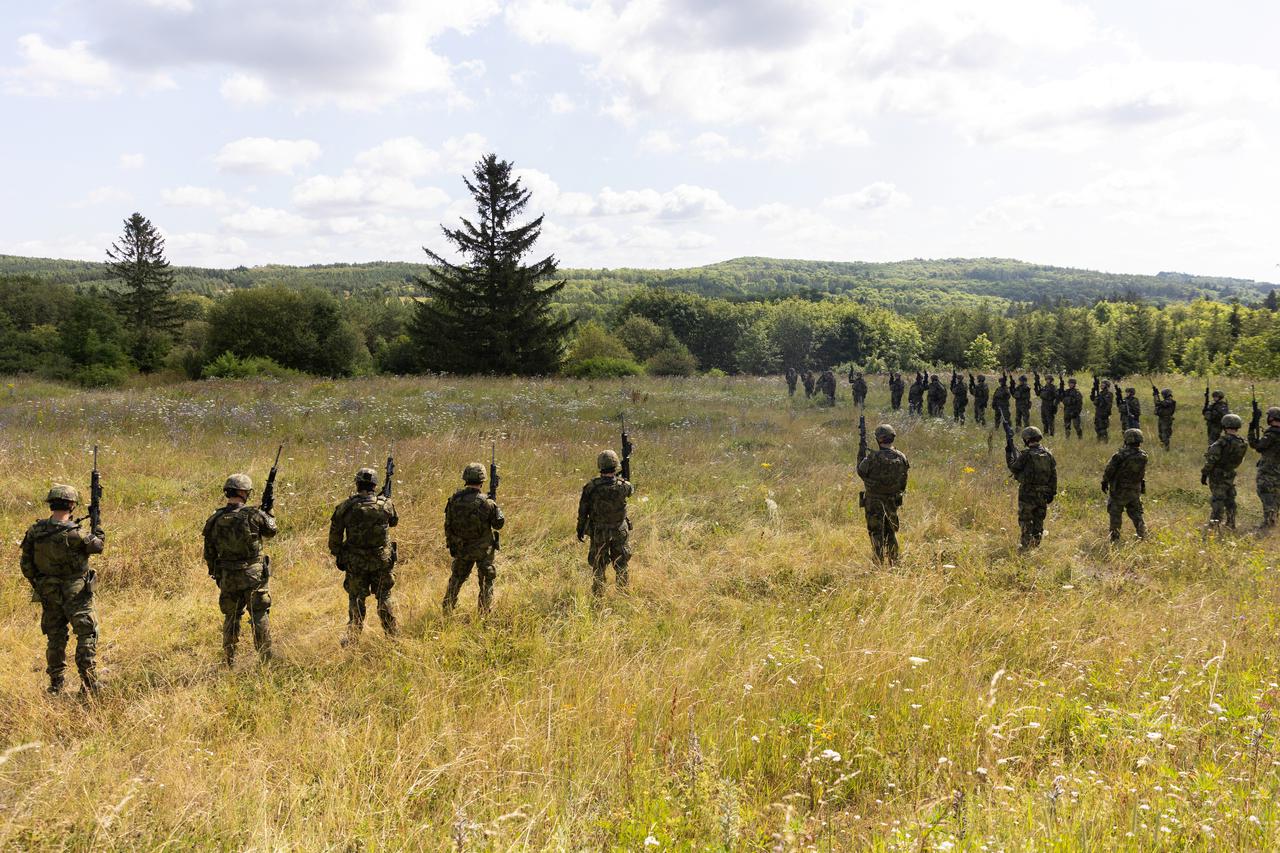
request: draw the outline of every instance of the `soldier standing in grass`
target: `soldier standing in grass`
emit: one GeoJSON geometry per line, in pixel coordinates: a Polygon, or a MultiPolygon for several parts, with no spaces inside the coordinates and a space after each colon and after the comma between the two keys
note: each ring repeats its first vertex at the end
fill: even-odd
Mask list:
{"type": "Polygon", "coordinates": [[[1007,450],[1007,465],[1019,484],[1018,501],[1018,518],[1021,532],[1020,547],[1023,551],[1040,546],[1042,540],[1047,509],[1056,495],[1057,487],[1056,461],[1051,453],[1041,445],[1043,437],[1041,430],[1029,425],[1021,431],[1025,449],[1020,452],[1012,449],[1011,443],[1007,450]]]}
{"type": "Polygon", "coordinates": [[[858,462],[857,472],[865,484],[864,507],[867,526],[876,560],[896,564],[899,557],[899,547],[896,536],[900,526],[898,512],[908,481],[909,462],[904,454],[892,446],[897,434],[891,425],[880,425],[873,432],[879,448],[858,462]]]}
{"type": "Polygon", "coordinates": [[[785,373],[785,379],[790,397],[794,397],[799,376],[798,371],[792,366],[787,366],[785,373]]]}
{"type": "Polygon", "coordinates": [[[901,407],[903,395],[906,388],[901,373],[890,373],[889,386],[891,405],[892,411],[899,411],[901,407]]]}
{"type": "Polygon", "coordinates": [[[1280,513],[1280,407],[1269,407],[1266,412],[1267,430],[1262,431],[1258,423],[1250,423],[1248,444],[1261,455],[1257,464],[1256,489],[1262,504],[1263,518],[1259,532],[1275,530],[1280,513]]]}
{"type": "Polygon", "coordinates": [[[223,487],[227,503],[208,518],[203,529],[204,557],[209,573],[219,587],[219,606],[224,618],[222,635],[225,660],[228,667],[233,666],[240,633],[241,619],[247,609],[252,628],[254,645],[262,660],[271,659],[271,639],[269,631],[269,612],[271,601],[269,590],[270,561],[262,555],[263,540],[276,536],[277,524],[272,514],[247,503],[254,486],[247,475],[238,473],[228,477],[223,487]]]}
{"type": "Polygon", "coordinates": [[[485,467],[476,461],[465,466],[463,473],[464,488],[454,493],[445,506],[445,536],[452,563],[451,574],[443,602],[443,611],[447,617],[455,608],[458,594],[474,567],[478,581],[478,611],[482,616],[490,612],[496,571],[494,563],[495,551],[495,532],[503,528],[505,519],[498,505],[481,491],[486,479],[485,467]]]}
{"type": "Polygon", "coordinates": [[[1095,376],[1095,389],[1091,391],[1091,400],[1095,406],[1094,419],[1095,432],[1099,443],[1107,440],[1109,436],[1109,425],[1114,403],[1114,395],[1111,389],[1111,383],[1107,380],[1103,380],[1100,386],[1097,386],[1097,379],[1095,376]]]}
{"type": "Polygon", "coordinates": [[[397,623],[391,595],[395,580],[394,544],[389,542],[389,529],[398,525],[398,516],[390,498],[377,494],[377,472],[371,468],[360,468],[355,477],[356,494],[337,505],[331,517],[328,546],[336,561],[337,568],[344,573],[343,585],[349,600],[347,633],[342,640],[344,647],[358,639],[364,626],[367,597],[375,596],[378,617],[387,636],[396,635],[397,623]]]}
{"type": "Polygon", "coordinates": [[[1208,440],[1210,444],[1218,440],[1222,431],[1222,418],[1228,414],[1230,410],[1223,391],[1217,390],[1212,392],[1212,402],[1203,408],[1203,416],[1206,422],[1208,440]]]}
{"type": "Polygon", "coordinates": [[[1171,439],[1173,431],[1173,423],[1177,405],[1171,389],[1167,388],[1159,393],[1153,384],[1152,388],[1154,405],[1154,413],[1157,418],[1159,440],[1166,451],[1171,450],[1171,439]]]}
{"type": "Polygon", "coordinates": [[[919,416],[923,414],[924,403],[926,386],[925,381],[921,374],[917,372],[915,379],[909,388],[908,393],[908,402],[909,414],[919,416]]]}
{"type": "Polygon", "coordinates": [[[806,369],[801,375],[802,382],[805,393],[807,399],[812,398],[815,388],[815,377],[811,370],[806,369]]]}
{"type": "Polygon", "coordinates": [[[89,566],[89,556],[103,553],[105,535],[101,529],[84,531],[72,516],[80,498],[75,487],[58,484],[49,489],[46,501],[50,508],[49,518],[36,521],[27,531],[21,543],[20,568],[33,590],[33,599],[41,604],[41,629],[47,638],[46,659],[50,694],[59,694],[64,686],[69,628],[76,636],[75,662],[80,675],[82,694],[96,693],[101,687],[96,675],[96,648],[98,625],[93,607],[94,573],[89,566]]]}
{"type": "Polygon", "coordinates": [[[1044,435],[1051,436],[1055,435],[1055,425],[1060,396],[1059,391],[1052,376],[1048,376],[1042,386],[1038,374],[1035,378],[1036,384],[1035,392],[1041,401],[1040,409],[1044,435]]]}
{"type": "Polygon", "coordinates": [[[610,449],[599,453],[597,460],[599,475],[584,486],[579,502],[576,534],[579,542],[590,536],[588,559],[593,574],[592,593],[598,596],[604,594],[607,568],[612,564],[618,589],[625,590],[629,583],[628,565],[631,554],[628,542],[631,524],[627,514],[627,500],[633,493],[633,486],[618,475],[619,459],[617,453],[610,449]]]}
{"type": "Polygon", "coordinates": [[[928,388],[928,409],[930,417],[943,418],[947,396],[947,390],[942,384],[938,375],[934,374],[931,379],[928,388]]]}
{"type": "Polygon", "coordinates": [[[1120,540],[1123,518],[1126,512],[1134,525],[1137,537],[1144,540],[1146,533],[1142,496],[1145,491],[1145,472],[1149,456],[1140,448],[1144,438],[1142,432],[1137,428],[1126,430],[1124,434],[1124,446],[1113,455],[1105,469],[1101,485],[1103,493],[1108,495],[1108,510],[1110,522],[1110,538],[1113,543],[1120,540]]]}
{"type": "Polygon", "coordinates": [[[1244,422],[1237,414],[1229,413],[1221,418],[1222,435],[1207,449],[1200,482],[1211,489],[1211,507],[1210,530],[1216,531],[1223,525],[1230,529],[1235,530],[1237,509],[1235,481],[1238,468],[1246,455],[1247,443],[1237,434],[1244,422]]]}
{"type": "Polygon", "coordinates": [[[969,389],[973,399],[973,410],[975,424],[986,427],[986,412],[990,397],[990,391],[985,374],[980,374],[975,382],[971,374],[969,378],[969,389]]]}
{"type": "Polygon", "coordinates": [[[850,368],[849,374],[849,378],[854,405],[861,408],[865,405],[865,401],[868,390],[868,385],[862,373],[850,368]]]}
{"type": "Polygon", "coordinates": [[[1140,401],[1136,395],[1136,389],[1131,387],[1125,390],[1125,396],[1121,403],[1121,416],[1122,426],[1127,429],[1140,429],[1141,407],[1140,401]]]}
{"type": "Polygon", "coordinates": [[[959,423],[964,423],[968,402],[968,387],[963,376],[953,372],[950,384],[952,398],[953,420],[959,423]]]}
{"type": "Polygon", "coordinates": [[[828,406],[834,406],[835,404],[837,389],[837,381],[834,373],[831,369],[827,369],[822,372],[819,381],[819,390],[826,396],[826,402],[828,406]]]}
{"type": "Polygon", "coordinates": [[[1083,394],[1078,388],[1077,380],[1073,377],[1068,379],[1067,388],[1060,390],[1060,400],[1063,408],[1064,428],[1064,437],[1069,438],[1074,427],[1077,438],[1082,438],[1081,416],[1083,407],[1083,394]]]}
{"type": "Polygon", "coordinates": [[[994,416],[994,427],[999,430],[1004,424],[1013,424],[1010,412],[1010,401],[1012,397],[1007,375],[1002,375],[992,396],[992,405],[994,416]]]}
{"type": "Polygon", "coordinates": [[[1026,375],[1020,375],[1017,384],[1010,392],[1015,404],[1015,415],[1016,421],[1015,426],[1019,428],[1030,426],[1032,388],[1028,385],[1028,379],[1026,375]]]}

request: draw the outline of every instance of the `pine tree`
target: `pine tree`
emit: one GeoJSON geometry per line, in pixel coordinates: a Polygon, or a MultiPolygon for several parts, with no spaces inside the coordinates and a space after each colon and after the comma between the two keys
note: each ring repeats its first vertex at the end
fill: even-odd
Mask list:
{"type": "Polygon", "coordinates": [[[112,303],[130,331],[130,355],[141,370],[148,371],[156,368],[171,343],[171,336],[181,324],[178,304],[172,295],[175,278],[173,271],[164,255],[164,239],[148,219],[136,212],[124,222],[123,236],[107,250],[108,275],[119,280],[122,286],[112,294],[112,303]]]}
{"type": "Polygon", "coordinates": [[[434,263],[427,278],[416,279],[431,299],[418,305],[411,331],[424,369],[465,375],[478,373],[543,375],[556,371],[564,355],[564,337],[574,322],[554,315],[550,302],[565,285],[563,280],[541,288],[538,283],[555,275],[559,265],[553,255],[529,265],[521,263],[541,234],[542,216],[520,225],[514,222],[529,202],[530,194],[512,174],[513,164],[489,153],[476,163],[471,178],[463,181],[477,203],[478,223],[463,219],[458,229],[441,226],[446,238],[464,258],[456,265],[430,249],[423,249],[434,263]]]}

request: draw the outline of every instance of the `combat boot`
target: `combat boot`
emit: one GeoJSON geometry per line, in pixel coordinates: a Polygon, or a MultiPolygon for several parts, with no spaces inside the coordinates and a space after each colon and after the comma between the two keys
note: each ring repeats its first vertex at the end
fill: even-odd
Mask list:
{"type": "Polygon", "coordinates": [[[236,652],[236,645],[224,645],[223,649],[224,653],[224,662],[227,668],[230,669],[234,667],[236,652]]]}
{"type": "Polygon", "coordinates": [[[444,615],[448,616],[452,614],[456,606],[458,594],[461,587],[461,581],[451,576],[447,586],[445,595],[442,604],[444,615]]]}
{"type": "Polygon", "coordinates": [[[51,676],[47,690],[50,695],[58,695],[63,691],[65,684],[65,678],[61,675],[51,676]]]}

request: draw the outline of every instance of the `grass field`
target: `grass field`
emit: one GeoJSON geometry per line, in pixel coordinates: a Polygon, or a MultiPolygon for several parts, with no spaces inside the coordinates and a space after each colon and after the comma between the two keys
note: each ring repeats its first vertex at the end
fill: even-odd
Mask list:
{"type": "MultiPolygon", "coordinates": [[[[0,772],[0,849],[502,850],[523,849],[717,850],[1274,849],[1280,841],[1277,739],[1278,536],[1262,541],[1243,532],[1260,521],[1250,454],[1239,478],[1242,533],[1206,541],[1207,490],[1199,485],[1202,385],[1170,378],[1181,404],[1172,454],[1149,445],[1148,542],[1109,547],[1099,472],[1118,443],[1053,439],[1062,492],[1050,510],[1045,547],[1026,558],[1016,551],[1015,489],[1004,468],[1001,439],[972,426],[894,420],[914,468],[903,512],[903,564],[876,568],[855,502],[856,413],[845,395],[836,411],[788,401],[780,380],[714,379],[596,383],[382,379],[279,384],[207,383],[94,394],[18,379],[0,398],[0,772]],[[37,613],[17,566],[19,540],[52,480],[87,484],[92,443],[100,443],[109,551],[99,559],[100,668],[109,688],[99,703],[46,695],[37,613]],[[199,530],[232,470],[264,478],[277,442],[286,442],[276,508],[282,532],[270,546],[277,663],[260,667],[246,647],[234,672],[222,668],[216,591],[200,558],[199,530]],[[357,648],[340,649],[347,604],[325,546],[328,515],[360,465],[379,467],[394,448],[401,562],[396,590],[405,636],[388,643],[374,623],[357,648]],[[506,517],[493,617],[476,621],[474,579],[451,623],[439,614],[449,564],[441,532],[442,506],[468,460],[485,459],[496,440],[506,517]],[[635,442],[633,594],[592,602],[584,548],[573,539],[577,496],[599,449],[618,444],[616,414],[625,409],[635,442]]],[[[1247,386],[1224,383],[1237,411],[1247,410],[1247,386]]],[[[876,380],[871,408],[888,407],[884,386],[876,380]]]]}

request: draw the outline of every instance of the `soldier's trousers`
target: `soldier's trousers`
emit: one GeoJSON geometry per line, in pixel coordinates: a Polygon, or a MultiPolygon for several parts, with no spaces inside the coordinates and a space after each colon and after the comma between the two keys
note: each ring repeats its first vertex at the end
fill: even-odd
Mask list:
{"type": "Polygon", "coordinates": [[[1210,525],[1224,525],[1230,529],[1235,529],[1236,525],[1237,509],[1236,499],[1237,493],[1234,482],[1226,483],[1215,483],[1210,481],[1211,495],[1211,510],[1210,525]]]}
{"type": "Polygon", "coordinates": [[[487,614],[491,609],[494,584],[497,572],[494,563],[494,550],[490,547],[486,552],[465,554],[453,558],[451,572],[443,602],[443,609],[446,615],[454,610],[460,590],[469,577],[474,567],[477,575],[478,587],[477,607],[480,614],[487,614]]]}
{"type": "Polygon", "coordinates": [[[68,578],[42,577],[36,582],[41,605],[41,629],[46,637],[46,670],[52,684],[61,684],[66,667],[66,649],[69,639],[69,629],[76,637],[75,661],[83,683],[87,686],[96,684],[95,662],[98,625],[93,607],[93,584],[86,577],[68,578]]]}
{"type": "Polygon", "coordinates": [[[967,402],[963,403],[959,401],[953,401],[953,420],[961,423],[965,422],[967,402]]]}
{"type": "Polygon", "coordinates": [[[1123,518],[1126,513],[1134,525],[1137,538],[1145,538],[1146,530],[1143,506],[1140,493],[1122,494],[1112,492],[1109,496],[1107,508],[1110,522],[1110,537],[1112,541],[1119,541],[1121,534],[1123,518]]]}
{"type": "Polygon", "coordinates": [[[793,382],[788,382],[788,390],[789,396],[794,396],[796,392],[796,384],[793,382]]]}
{"type": "Polygon", "coordinates": [[[1026,406],[1018,405],[1015,410],[1016,421],[1015,428],[1022,428],[1030,426],[1031,412],[1029,404],[1026,406]]]}
{"type": "Polygon", "coordinates": [[[1161,443],[1166,450],[1170,449],[1173,430],[1173,423],[1172,419],[1158,419],[1158,436],[1161,443]]]}
{"type": "Polygon", "coordinates": [[[975,424],[985,426],[987,422],[986,417],[986,407],[975,404],[973,413],[975,424]]]}
{"type": "Polygon", "coordinates": [[[1018,517],[1020,528],[1020,544],[1023,549],[1040,546],[1042,540],[1048,503],[1041,498],[1020,496],[1018,506],[1018,517]]]}
{"type": "Polygon", "coordinates": [[[999,406],[994,406],[993,411],[994,429],[1001,429],[1004,423],[1008,423],[1012,425],[1013,421],[1010,415],[1008,408],[999,406]]]}
{"type": "Polygon", "coordinates": [[[1257,476],[1256,489],[1263,508],[1262,528],[1276,528],[1280,517],[1280,476],[1260,471],[1257,476]]]}
{"type": "Polygon", "coordinates": [[[1081,418],[1079,413],[1064,413],[1064,433],[1065,437],[1069,437],[1073,427],[1078,438],[1082,438],[1083,433],[1082,431],[1081,418]]]}
{"type": "Polygon", "coordinates": [[[901,407],[902,395],[895,392],[891,394],[891,407],[893,411],[899,411],[901,407]]]}
{"type": "Polygon", "coordinates": [[[245,580],[224,575],[220,587],[219,606],[224,618],[222,635],[224,650],[228,663],[233,662],[239,638],[242,618],[247,610],[253,633],[254,647],[262,658],[271,657],[271,639],[269,629],[269,612],[271,600],[267,582],[261,579],[253,585],[245,585],[245,580]]]}
{"type": "Polygon", "coordinates": [[[343,585],[349,600],[349,631],[358,632],[362,630],[367,612],[367,598],[371,595],[375,598],[377,613],[385,633],[389,635],[396,635],[397,623],[391,594],[395,583],[394,567],[380,556],[348,556],[343,585]]]}
{"type": "Polygon", "coordinates": [[[1041,410],[1042,427],[1045,436],[1051,436],[1055,435],[1055,425],[1057,414],[1056,408],[1049,408],[1042,405],[1041,410]]]}
{"type": "Polygon", "coordinates": [[[629,582],[628,564],[631,554],[629,546],[629,529],[627,521],[619,525],[609,525],[595,526],[589,531],[589,544],[588,561],[593,573],[592,592],[596,595],[603,594],[607,581],[606,572],[610,565],[614,567],[616,585],[621,589],[625,589],[629,582]]]}
{"type": "Polygon", "coordinates": [[[867,527],[876,561],[882,562],[897,563],[899,556],[899,547],[896,534],[900,526],[898,514],[898,497],[891,495],[882,495],[866,494],[865,499],[865,514],[867,527]]]}
{"type": "Polygon", "coordinates": [[[1208,444],[1212,444],[1220,438],[1221,434],[1221,427],[1217,425],[1209,425],[1207,429],[1208,444]]]}
{"type": "Polygon", "coordinates": [[[1109,436],[1109,417],[1102,419],[1095,416],[1094,425],[1096,435],[1099,442],[1104,442],[1108,440],[1109,436]]]}

